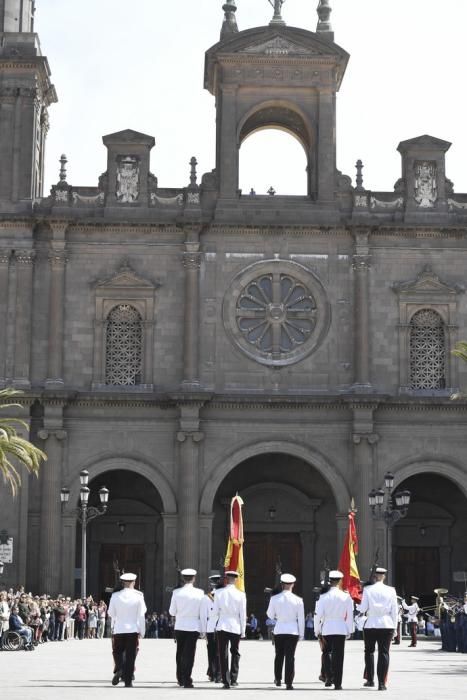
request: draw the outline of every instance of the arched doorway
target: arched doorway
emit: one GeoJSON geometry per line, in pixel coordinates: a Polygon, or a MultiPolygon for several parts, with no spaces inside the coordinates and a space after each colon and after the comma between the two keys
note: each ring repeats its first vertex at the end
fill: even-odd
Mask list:
{"type": "MultiPolygon", "coordinates": [[[[99,506],[98,491],[104,485],[110,490],[109,505],[106,514],[90,522],[88,528],[88,591],[95,597],[107,599],[116,583],[117,570],[130,571],[138,575],[138,587],[145,592],[146,602],[151,609],[160,609],[162,601],[163,539],[163,524],[161,515],[163,508],[161,497],[154,485],[142,475],[123,469],[116,469],[101,473],[90,482],[91,494],[90,505],[99,506]]],[[[77,527],[77,568],[81,567],[81,528],[77,527]]]]}
{"type": "Polygon", "coordinates": [[[302,458],[281,453],[266,453],[251,457],[238,464],[224,479],[218,488],[214,502],[214,515],[212,549],[212,568],[218,569],[224,557],[228,531],[228,511],[231,497],[238,491],[245,503],[244,511],[245,545],[244,549],[248,610],[263,619],[267,600],[264,589],[275,585],[276,567],[280,559],[282,570],[294,573],[298,579],[296,591],[304,596],[306,606],[311,606],[313,599],[312,587],[319,583],[320,573],[326,558],[334,564],[337,548],[336,502],[331,488],[322,475],[302,458]]]}
{"type": "Polygon", "coordinates": [[[467,500],[461,489],[451,479],[436,473],[417,473],[401,482],[399,489],[408,489],[412,495],[408,515],[395,526],[393,537],[393,554],[395,574],[395,584],[401,595],[420,595],[423,604],[429,604],[435,597],[434,588],[445,588],[455,595],[462,596],[466,587],[462,572],[467,572],[467,557],[465,551],[465,535],[467,527],[467,500]]]}

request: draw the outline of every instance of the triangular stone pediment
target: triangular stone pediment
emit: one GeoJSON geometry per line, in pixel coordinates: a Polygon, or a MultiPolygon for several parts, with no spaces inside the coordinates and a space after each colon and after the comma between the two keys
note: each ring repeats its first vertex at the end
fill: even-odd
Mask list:
{"type": "Polygon", "coordinates": [[[154,137],[131,129],[127,129],[103,136],[103,142],[106,146],[116,144],[146,144],[152,147],[155,143],[154,137]]]}
{"type": "Polygon", "coordinates": [[[321,52],[310,47],[305,47],[280,36],[275,36],[267,41],[257,44],[253,44],[242,49],[241,49],[239,53],[253,54],[261,54],[273,56],[302,55],[300,56],[315,55],[319,55],[321,52]]]}
{"type": "Polygon", "coordinates": [[[426,134],[401,142],[398,147],[399,152],[405,152],[410,150],[414,150],[418,148],[422,149],[439,150],[445,152],[451,147],[451,143],[441,139],[426,134]]]}
{"type": "Polygon", "coordinates": [[[415,279],[408,281],[395,283],[392,287],[395,292],[407,294],[421,294],[436,293],[442,295],[455,295],[463,292],[464,288],[459,285],[450,285],[439,278],[428,264],[423,269],[415,279]]]}
{"type": "Polygon", "coordinates": [[[126,261],[112,277],[97,282],[95,286],[97,289],[134,288],[142,288],[154,290],[160,286],[159,284],[155,284],[152,282],[137,275],[126,261]]]}

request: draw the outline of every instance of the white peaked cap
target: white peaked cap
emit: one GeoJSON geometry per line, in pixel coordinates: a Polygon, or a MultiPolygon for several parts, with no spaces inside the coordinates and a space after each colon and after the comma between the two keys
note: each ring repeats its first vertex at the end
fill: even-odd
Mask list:
{"type": "Polygon", "coordinates": [[[386,574],[388,570],[382,567],[378,567],[375,569],[375,573],[380,574],[386,574]]]}
{"type": "Polygon", "coordinates": [[[281,575],[280,579],[281,583],[289,584],[297,582],[296,581],[296,577],[291,574],[286,573],[281,575]]]}
{"type": "Polygon", "coordinates": [[[123,581],[134,581],[137,579],[137,575],[133,573],[125,573],[120,576],[120,580],[123,581]]]}
{"type": "Polygon", "coordinates": [[[186,568],[181,571],[181,575],[184,576],[190,577],[192,576],[196,576],[197,572],[195,569],[190,568],[186,568]]]}
{"type": "Polygon", "coordinates": [[[333,580],[342,579],[344,575],[343,573],[338,570],[333,570],[329,572],[329,579],[333,580]]]}
{"type": "Polygon", "coordinates": [[[237,578],[239,575],[240,574],[236,571],[226,571],[224,576],[233,577],[237,578]]]}

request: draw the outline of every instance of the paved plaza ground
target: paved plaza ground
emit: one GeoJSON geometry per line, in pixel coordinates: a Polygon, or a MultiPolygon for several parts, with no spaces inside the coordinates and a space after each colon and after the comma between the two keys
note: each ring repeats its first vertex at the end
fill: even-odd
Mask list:
{"type": "MultiPolygon", "coordinates": [[[[135,688],[129,691],[121,684],[117,687],[111,687],[112,665],[109,639],[44,644],[33,652],[0,652],[0,698],[7,700],[85,700],[117,698],[130,692],[133,699],[154,698],[172,700],[179,697],[197,698],[202,694],[209,700],[220,700],[228,692],[230,696],[240,694],[240,700],[251,700],[288,691],[273,686],[273,647],[269,642],[242,641],[239,683],[239,687],[225,692],[220,686],[206,682],[206,659],[205,642],[199,641],[193,678],[196,687],[192,690],[181,689],[174,683],[175,665],[175,646],[173,640],[143,640],[138,658],[135,688]]],[[[439,641],[423,641],[414,649],[409,649],[405,640],[402,646],[393,647],[388,691],[393,697],[419,700],[434,697],[439,699],[464,697],[467,689],[467,655],[439,651],[439,641]]],[[[302,642],[298,647],[296,668],[295,693],[302,697],[305,693],[317,698],[336,691],[325,689],[319,680],[320,654],[317,642],[302,642]]],[[[342,697],[378,693],[377,689],[362,688],[363,646],[362,641],[349,641],[346,650],[342,697]]]]}

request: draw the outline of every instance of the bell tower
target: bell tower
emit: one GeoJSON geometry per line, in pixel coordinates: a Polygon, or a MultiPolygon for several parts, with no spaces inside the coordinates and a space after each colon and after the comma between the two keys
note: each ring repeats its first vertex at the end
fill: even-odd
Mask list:
{"type": "Polygon", "coordinates": [[[45,144],[48,128],[48,106],[57,101],[56,92],[50,80],[50,69],[46,58],[42,56],[38,36],[34,32],[35,0],[0,0],[0,211],[16,210],[21,211],[34,199],[42,196],[44,167],[45,144]]]}
{"type": "Polygon", "coordinates": [[[282,15],[283,0],[269,0],[275,13],[269,25],[238,32],[234,15],[236,2],[224,3],[225,16],[220,42],[207,50],[205,64],[205,87],[215,96],[217,123],[216,154],[216,169],[220,200],[233,200],[238,198],[239,164],[239,152],[244,139],[260,129],[275,128],[286,131],[299,140],[306,154],[308,179],[308,198],[325,206],[331,206],[335,199],[336,183],[336,94],[340,87],[349,57],[347,53],[335,43],[330,21],[331,9],[327,0],[320,0],[316,32],[287,26],[282,15]]]}

